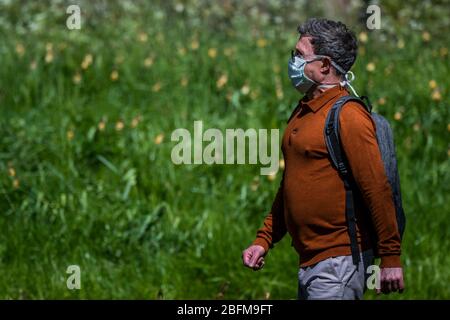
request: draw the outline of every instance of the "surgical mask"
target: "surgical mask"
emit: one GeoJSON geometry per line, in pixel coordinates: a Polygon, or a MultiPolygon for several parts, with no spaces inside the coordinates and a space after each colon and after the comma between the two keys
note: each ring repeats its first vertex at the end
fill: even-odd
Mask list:
{"type": "Polygon", "coordinates": [[[290,79],[293,86],[302,93],[306,93],[313,85],[317,85],[319,87],[328,88],[333,87],[339,84],[344,87],[348,86],[353,92],[355,96],[359,96],[358,95],[350,83],[355,78],[354,74],[350,71],[346,72],[338,65],[333,61],[330,62],[334,67],[344,75],[344,80],[339,83],[327,84],[320,84],[311,79],[306,76],[305,71],[306,64],[321,59],[326,56],[316,55],[312,60],[306,60],[299,56],[293,54],[288,63],[288,75],[290,79]]]}
{"type": "Polygon", "coordinates": [[[308,61],[296,55],[289,59],[288,66],[288,75],[290,79],[293,86],[302,93],[306,93],[313,85],[317,84],[316,82],[306,76],[305,71],[306,64],[313,61],[318,59],[308,60],[308,61]]]}

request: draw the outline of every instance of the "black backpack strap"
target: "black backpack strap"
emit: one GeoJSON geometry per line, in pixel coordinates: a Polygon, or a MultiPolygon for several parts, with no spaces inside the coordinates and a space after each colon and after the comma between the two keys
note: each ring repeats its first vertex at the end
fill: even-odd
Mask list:
{"type": "Polygon", "coordinates": [[[355,101],[363,105],[367,109],[363,101],[353,96],[345,96],[338,99],[332,107],[327,116],[324,129],[325,133],[325,140],[332,163],[338,171],[344,183],[346,194],[346,205],[345,210],[350,242],[353,263],[358,266],[360,259],[360,254],[357,240],[356,221],[353,192],[352,187],[352,177],[346,165],[345,155],[342,152],[339,133],[339,116],[342,106],[349,101],[355,101]]]}

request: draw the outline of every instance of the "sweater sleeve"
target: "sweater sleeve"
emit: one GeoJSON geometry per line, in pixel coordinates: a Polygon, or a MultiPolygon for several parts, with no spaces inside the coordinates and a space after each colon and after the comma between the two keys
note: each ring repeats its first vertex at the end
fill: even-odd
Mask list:
{"type": "Polygon", "coordinates": [[[277,193],[272,205],[272,207],[269,213],[265,218],[262,226],[257,232],[256,238],[253,242],[253,245],[259,245],[263,247],[266,252],[271,248],[273,248],[274,244],[281,240],[287,232],[284,216],[283,193],[283,178],[282,180],[277,193]]]}
{"type": "Polygon", "coordinates": [[[362,106],[355,102],[349,102],[342,107],[339,120],[340,126],[340,136],[342,147],[347,158],[352,173],[356,183],[360,190],[364,200],[370,211],[373,224],[378,237],[377,249],[381,259],[381,267],[400,267],[401,241],[397,226],[396,216],[391,187],[386,176],[376,136],[376,126],[370,115],[362,106]]]}

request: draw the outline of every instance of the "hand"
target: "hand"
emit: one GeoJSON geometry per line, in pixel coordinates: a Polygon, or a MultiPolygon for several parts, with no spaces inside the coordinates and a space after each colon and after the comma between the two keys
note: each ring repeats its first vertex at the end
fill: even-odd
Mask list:
{"type": "Polygon", "coordinates": [[[264,255],[266,254],[265,250],[262,246],[258,245],[252,245],[245,250],[244,250],[242,254],[242,258],[244,266],[251,268],[255,271],[260,270],[264,265],[264,255]]]}
{"type": "Polygon", "coordinates": [[[380,283],[380,289],[376,290],[377,294],[383,293],[387,294],[391,292],[397,292],[402,293],[404,289],[404,285],[403,274],[402,268],[381,268],[380,283]]]}

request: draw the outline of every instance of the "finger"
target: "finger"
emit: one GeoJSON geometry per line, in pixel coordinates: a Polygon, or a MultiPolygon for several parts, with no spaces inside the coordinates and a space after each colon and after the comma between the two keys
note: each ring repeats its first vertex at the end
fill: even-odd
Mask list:
{"type": "Polygon", "coordinates": [[[386,280],[386,293],[390,293],[392,290],[392,282],[390,280],[386,280]]]}
{"type": "Polygon", "coordinates": [[[248,259],[246,250],[244,250],[242,254],[242,260],[244,265],[247,265],[248,263],[248,259]]]}
{"type": "Polygon", "coordinates": [[[264,265],[264,260],[259,260],[253,268],[254,272],[255,271],[262,269],[264,265]]]}
{"type": "Polygon", "coordinates": [[[252,252],[252,254],[249,265],[252,267],[254,267],[257,261],[260,256],[255,252],[252,252]]]}
{"type": "Polygon", "coordinates": [[[392,290],[392,282],[391,280],[387,280],[386,283],[386,287],[387,293],[390,293],[392,290]]]}
{"type": "Polygon", "coordinates": [[[248,267],[250,267],[250,264],[252,255],[251,251],[246,250],[244,253],[243,260],[244,258],[244,265],[248,267]]]}
{"type": "Polygon", "coordinates": [[[392,292],[394,292],[398,291],[399,287],[399,280],[397,279],[395,279],[391,281],[391,288],[392,292]]]}
{"type": "Polygon", "coordinates": [[[264,258],[262,257],[260,257],[257,262],[256,265],[257,268],[260,269],[264,266],[264,258]]]}
{"type": "Polygon", "coordinates": [[[383,279],[382,281],[381,279],[381,291],[385,294],[389,293],[390,291],[390,283],[387,279],[383,279]]]}

